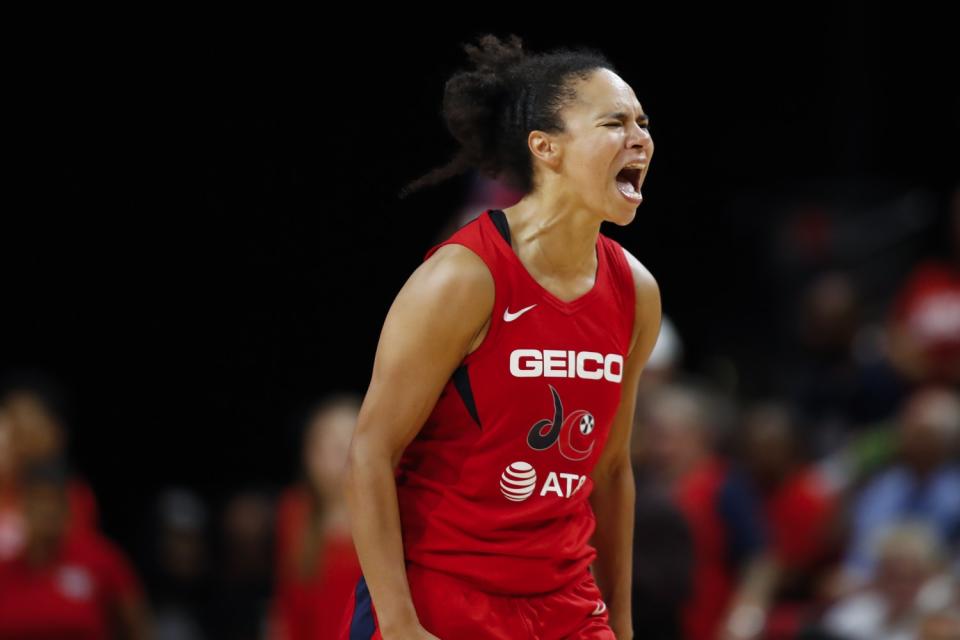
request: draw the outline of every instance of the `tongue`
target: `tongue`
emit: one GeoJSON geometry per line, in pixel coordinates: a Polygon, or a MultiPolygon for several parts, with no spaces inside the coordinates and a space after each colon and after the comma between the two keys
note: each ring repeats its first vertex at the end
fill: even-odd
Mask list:
{"type": "Polygon", "coordinates": [[[639,195],[637,191],[636,191],[632,182],[617,179],[617,186],[620,191],[626,195],[635,197],[639,195]]]}

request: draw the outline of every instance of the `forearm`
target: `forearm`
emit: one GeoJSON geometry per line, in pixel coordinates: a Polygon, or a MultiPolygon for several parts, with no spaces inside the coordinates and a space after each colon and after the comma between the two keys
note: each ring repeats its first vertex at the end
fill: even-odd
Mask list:
{"type": "Polygon", "coordinates": [[[590,498],[596,521],[596,528],[591,543],[597,550],[597,557],[594,563],[594,575],[609,610],[610,622],[619,640],[632,637],[631,595],[635,497],[635,487],[632,466],[625,464],[607,478],[596,480],[590,498]]]}
{"type": "Polygon", "coordinates": [[[768,610],[781,574],[779,566],[772,554],[767,552],[751,560],[745,569],[744,574],[730,603],[725,619],[724,637],[732,640],[741,639],[749,639],[761,637],[768,610]]]}
{"type": "Polygon", "coordinates": [[[345,495],[354,543],[382,633],[405,629],[418,623],[407,579],[395,478],[389,455],[360,445],[353,446],[344,471],[345,495]]]}

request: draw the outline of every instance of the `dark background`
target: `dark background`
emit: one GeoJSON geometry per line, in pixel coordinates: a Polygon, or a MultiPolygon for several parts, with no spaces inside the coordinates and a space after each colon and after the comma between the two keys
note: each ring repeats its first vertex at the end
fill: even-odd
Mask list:
{"type": "Polygon", "coordinates": [[[382,320],[393,298],[464,197],[466,176],[399,201],[398,188],[449,158],[455,148],[438,115],[444,80],[467,60],[458,44],[485,32],[519,34],[531,51],[572,44],[597,47],[610,57],[650,115],[656,150],[636,219],[626,228],[602,227],[643,261],[660,283],[664,308],[684,336],[687,368],[725,377],[740,395],[765,393],[776,385],[777,354],[789,347],[789,321],[796,284],[811,267],[784,248],[783,235],[816,233],[817,221],[842,231],[819,264],[886,266],[885,282],[865,283],[875,310],[918,254],[937,250],[945,201],[957,182],[960,115],[955,34],[943,16],[851,2],[765,12],[680,9],[673,13],[638,3],[576,6],[508,20],[481,6],[438,7],[426,15],[386,16],[371,7],[361,16],[220,19],[202,23],[174,17],[109,26],[118,16],[34,23],[13,53],[6,101],[17,113],[7,120],[12,162],[0,235],[3,281],[0,368],[40,366],[60,377],[75,392],[71,451],[99,497],[106,531],[123,541],[150,497],[165,485],[189,485],[215,500],[242,486],[286,483],[297,470],[296,427],[303,406],[332,389],[366,389],[382,320]],[[881,237],[875,244],[859,242],[869,230],[881,237]]]}

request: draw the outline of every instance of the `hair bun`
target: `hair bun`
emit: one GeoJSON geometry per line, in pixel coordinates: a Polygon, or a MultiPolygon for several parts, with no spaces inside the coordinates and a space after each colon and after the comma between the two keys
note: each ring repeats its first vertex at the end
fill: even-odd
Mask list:
{"type": "Polygon", "coordinates": [[[479,45],[464,44],[464,48],[470,60],[475,64],[477,71],[502,75],[511,67],[517,64],[524,59],[525,55],[520,37],[511,33],[505,41],[492,34],[485,34],[479,38],[479,45]]]}

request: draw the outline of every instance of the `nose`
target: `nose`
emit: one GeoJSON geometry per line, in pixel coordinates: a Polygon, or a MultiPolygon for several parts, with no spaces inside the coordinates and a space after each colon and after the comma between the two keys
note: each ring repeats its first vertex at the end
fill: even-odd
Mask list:
{"type": "Polygon", "coordinates": [[[653,148],[653,143],[652,138],[648,130],[633,122],[630,129],[629,144],[631,148],[639,147],[644,148],[651,152],[653,148]]]}

